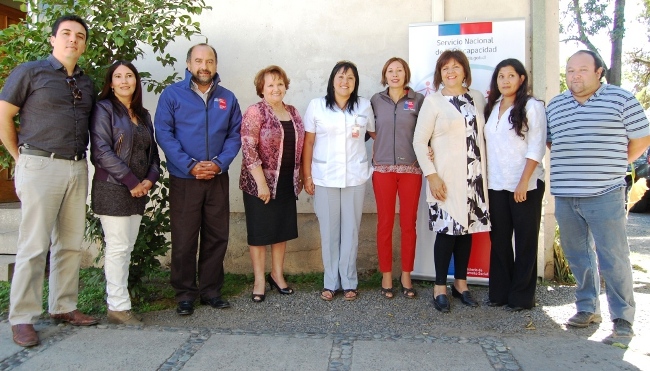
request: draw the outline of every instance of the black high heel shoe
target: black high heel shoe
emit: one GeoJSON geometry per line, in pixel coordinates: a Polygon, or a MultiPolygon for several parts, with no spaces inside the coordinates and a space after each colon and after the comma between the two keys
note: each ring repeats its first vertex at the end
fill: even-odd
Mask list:
{"type": "Polygon", "coordinates": [[[251,300],[256,303],[260,303],[265,301],[265,294],[257,294],[253,293],[251,296],[251,300]]]}
{"type": "Polygon", "coordinates": [[[271,288],[271,289],[276,288],[279,293],[285,295],[289,295],[294,294],[294,290],[288,286],[284,288],[280,288],[279,286],[274,280],[271,276],[270,272],[267,276],[267,280],[271,288]]]}
{"type": "Polygon", "coordinates": [[[479,305],[477,301],[473,298],[469,290],[467,290],[461,293],[457,290],[453,284],[451,286],[452,292],[452,296],[460,299],[462,303],[468,306],[473,307],[478,307],[479,305]]]}

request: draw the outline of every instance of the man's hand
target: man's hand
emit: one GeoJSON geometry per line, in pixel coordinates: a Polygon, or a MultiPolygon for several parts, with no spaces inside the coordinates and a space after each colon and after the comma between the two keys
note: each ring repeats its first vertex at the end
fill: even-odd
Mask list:
{"type": "Polygon", "coordinates": [[[201,161],[194,166],[190,172],[196,179],[205,180],[213,179],[215,175],[221,172],[220,167],[211,161],[201,161]]]}
{"type": "Polygon", "coordinates": [[[20,108],[0,99],[0,141],[16,162],[19,156],[18,145],[18,139],[16,129],[14,123],[14,116],[18,113],[20,108]]]}

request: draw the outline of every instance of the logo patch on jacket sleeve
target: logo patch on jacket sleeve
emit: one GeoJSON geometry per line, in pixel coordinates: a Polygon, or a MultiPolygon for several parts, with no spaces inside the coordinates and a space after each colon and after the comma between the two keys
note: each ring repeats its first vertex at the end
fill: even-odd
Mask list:
{"type": "Polygon", "coordinates": [[[414,104],[413,100],[406,100],[404,103],[404,110],[408,110],[412,111],[416,109],[414,109],[414,104]]]}
{"type": "Polygon", "coordinates": [[[217,98],[219,99],[214,99],[218,101],[219,107],[222,110],[226,110],[227,108],[227,103],[225,99],[223,98],[217,98]]]}

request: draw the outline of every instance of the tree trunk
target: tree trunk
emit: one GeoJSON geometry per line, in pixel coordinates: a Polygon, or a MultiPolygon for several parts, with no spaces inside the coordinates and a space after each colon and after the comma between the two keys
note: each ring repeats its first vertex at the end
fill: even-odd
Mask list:
{"type": "Polygon", "coordinates": [[[625,32],[624,21],[624,16],[625,0],[616,0],[615,3],[613,26],[610,39],[612,44],[610,68],[607,72],[607,83],[619,86],[621,85],[622,63],[622,45],[625,32]]]}

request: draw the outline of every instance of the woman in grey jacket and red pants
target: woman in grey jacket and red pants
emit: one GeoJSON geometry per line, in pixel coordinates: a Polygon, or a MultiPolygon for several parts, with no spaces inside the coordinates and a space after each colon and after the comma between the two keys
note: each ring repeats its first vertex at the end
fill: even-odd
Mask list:
{"type": "Polygon", "coordinates": [[[375,115],[375,124],[376,132],[369,135],[375,140],[373,148],[373,160],[374,170],[372,178],[377,207],[378,220],[377,225],[377,247],[379,264],[382,275],[382,284],[381,295],[387,298],[393,298],[392,279],[392,234],[395,212],[396,195],[400,197],[401,258],[402,272],[400,280],[403,296],[413,299],[416,295],[410,276],[414,263],[416,239],[416,222],[419,197],[422,181],[422,174],[412,145],[415,126],[420,108],[424,99],[423,95],[414,91],[407,86],[410,79],[410,70],[408,64],[401,58],[393,57],[386,62],[382,70],[381,82],[387,89],[374,95],[371,99],[372,108],[375,115]]]}
{"type": "Polygon", "coordinates": [[[108,321],[112,323],[135,325],[143,324],[131,312],[131,304],[127,286],[131,253],[135,243],[146,204],[148,200],[146,196],[160,176],[160,161],[156,144],[150,114],[142,105],[142,92],[141,81],[136,69],[131,63],[124,61],[117,61],[108,69],[102,91],[91,117],[90,126],[91,160],[95,167],[95,172],[92,184],[92,209],[100,218],[106,241],[104,265],[107,285],[108,321]]]}

